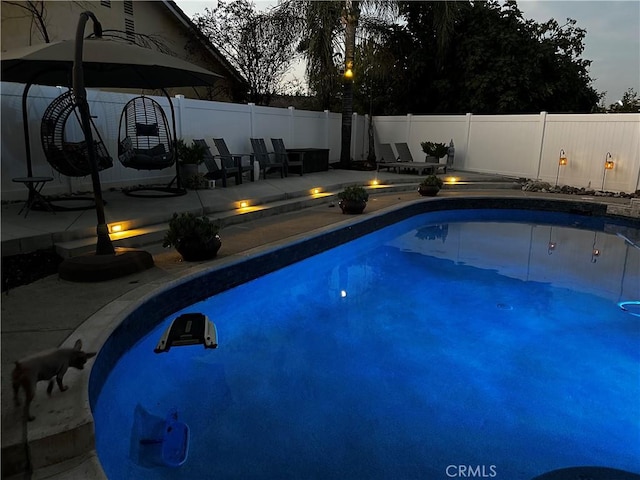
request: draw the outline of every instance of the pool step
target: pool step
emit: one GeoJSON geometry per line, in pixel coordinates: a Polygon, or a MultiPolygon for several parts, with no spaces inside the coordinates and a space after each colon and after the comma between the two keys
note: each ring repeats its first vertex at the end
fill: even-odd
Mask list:
{"type": "MultiPolygon", "coordinates": [[[[246,208],[220,212],[214,212],[206,214],[211,218],[221,219],[225,225],[232,225],[293,211],[335,201],[338,190],[330,192],[324,192],[314,196],[309,196],[307,191],[293,193],[285,196],[284,200],[272,201],[268,203],[252,205],[246,208]]],[[[109,234],[114,247],[143,248],[147,246],[161,244],[168,226],[168,222],[146,224],[145,219],[138,219],[137,227],[121,232],[109,234]]],[[[93,228],[88,235],[73,239],[55,242],[56,251],[63,258],[69,258],[94,252],[97,243],[93,228]]],[[[456,190],[519,189],[521,185],[511,181],[498,181],[494,182],[462,182],[450,184],[445,184],[443,188],[447,190],[456,190]]],[[[417,188],[415,183],[398,183],[369,188],[371,193],[385,193],[413,191],[417,188]]],[[[157,215],[151,222],[158,222],[157,215]]],[[[202,212],[191,212],[198,215],[202,212]]]]}
{"type": "MultiPolygon", "coordinates": [[[[206,215],[213,219],[219,219],[227,226],[246,222],[274,215],[298,210],[331,201],[333,196],[328,195],[314,198],[304,197],[298,197],[277,201],[262,205],[254,205],[246,208],[222,212],[214,212],[206,215]]],[[[110,234],[111,241],[114,247],[141,248],[151,245],[161,244],[168,227],[168,218],[166,222],[144,225],[144,219],[137,221],[144,226],[132,229],[110,234]]],[[[90,253],[95,251],[96,241],[95,235],[71,240],[56,242],[55,247],[58,254],[63,258],[68,258],[90,253]]],[[[191,212],[200,216],[203,212],[191,212]]]]}
{"type": "MultiPolygon", "coordinates": [[[[110,234],[111,241],[114,247],[140,248],[152,244],[162,243],[163,238],[167,228],[166,224],[148,226],[119,233],[114,233],[110,234]]],[[[62,242],[55,243],[56,252],[63,258],[68,258],[91,253],[95,251],[96,245],[96,237],[95,236],[62,242]]]]}

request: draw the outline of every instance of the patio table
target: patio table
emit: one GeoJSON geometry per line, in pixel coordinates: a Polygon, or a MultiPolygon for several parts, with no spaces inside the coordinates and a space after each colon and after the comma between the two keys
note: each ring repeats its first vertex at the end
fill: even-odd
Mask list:
{"type": "Polygon", "coordinates": [[[54,209],[50,202],[40,193],[46,183],[53,180],[53,177],[46,177],[20,177],[11,179],[14,182],[24,184],[28,191],[28,197],[18,214],[20,214],[25,210],[25,219],[29,212],[33,207],[38,205],[49,211],[55,213],[54,209]]]}
{"type": "Polygon", "coordinates": [[[329,171],[329,149],[319,148],[287,148],[286,150],[289,157],[295,156],[302,161],[302,166],[304,173],[308,173],[324,171],[329,171]]]}

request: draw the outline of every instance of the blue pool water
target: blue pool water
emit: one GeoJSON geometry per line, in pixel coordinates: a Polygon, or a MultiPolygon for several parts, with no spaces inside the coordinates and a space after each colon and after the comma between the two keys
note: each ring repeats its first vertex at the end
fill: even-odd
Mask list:
{"type": "Polygon", "coordinates": [[[105,471],[111,479],[438,479],[459,478],[462,467],[478,477],[512,480],[529,479],[553,469],[583,465],[599,465],[640,473],[640,319],[617,307],[617,302],[640,300],[640,249],[614,233],[585,229],[576,216],[546,214],[527,219],[524,212],[436,212],[415,217],[212,297],[169,317],[123,355],[105,382],[94,408],[97,451],[105,471]],[[190,430],[189,457],[180,468],[160,466],[139,442],[147,421],[163,417],[174,407],[190,430]],[[203,312],[217,324],[219,349],[206,351],[202,346],[177,347],[158,355],[152,351],[172,319],[183,312],[203,312]]]}

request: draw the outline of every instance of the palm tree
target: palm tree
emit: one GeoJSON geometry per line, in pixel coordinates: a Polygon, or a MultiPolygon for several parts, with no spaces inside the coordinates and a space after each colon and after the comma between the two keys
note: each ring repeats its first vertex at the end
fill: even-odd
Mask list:
{"type": "MultiPolygon", "coordinates": [[[[406,10],[413,2],[407,2],[388,0],[335,0],[331,1],[293,0],[289,4],[295,4],[295,10],[303,14],[305,25],[299,49],[307,58],[307,75],[310,86],[321,98],[323,108],[328,108],[338,89],[338,72],[342,71],[342,132],[340,162],[343,167],[347,168],[351,165],[350,151],[352,124],[354,80],[358,76],[361,65],[356,65],[356,40],[359,33],[363,42],[375,35],[385,23],[389,24],[397,19],[398,11],[406,10]],[[342,57],[342,66],[335,60],[342,57]]],[[[433,2],[432,16],[438,38],[438,58],[442,59],[453,30],[456,7],[454,1],[433,2]]]]}
{"type": "Polygon", "coordinates": [[[349,167],[351,163],[350,152],[353,105],[353,83],[358,71],[355,62],[356,40],[362,13],[372,14],[389,13],[389,18],[395,18],[396,2],[377,0],[349,0],[319,1],[307,0],[295,2],[297,10],[303,12],[305,27],[299,49],[307,59],[307,75],[310,87],[315,91],[321,100],[323,108],[329,108],[338,91],[341,80],[342,96],[342,132],[340,162],[343,167],[349,167]]]}
{"type": "Polygon", "coordinates": [[[331,109],[334,105],[334,100],[339,88],[339,69],[336,62],[341,50],[340,39],[342,29],[341,20],[342,1],[298,1],[289,6],[290,11],[302,12],[303,20],[305,26],[301,41],[298,47],[298,51],[304,53],[307,61],[306,72],[310,88],[315,92],[322,109],[331,109]]]}
{"type": "Polygon", "coordinates": [[[345,25],[345,47],[344,64],[343,87],[343,98],[341,138],[341,146],[340,163],[343,168],[349,168],[351,161],[350,150],[352,126],[353,102],[353,84],[356,37],[356,31],[360,16],[360,1],[356,0],[346,0],[343,11],[342,19],[345,25]]]}

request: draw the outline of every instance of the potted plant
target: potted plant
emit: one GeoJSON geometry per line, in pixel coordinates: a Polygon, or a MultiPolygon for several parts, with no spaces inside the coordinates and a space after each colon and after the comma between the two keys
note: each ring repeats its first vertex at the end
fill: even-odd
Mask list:
{"type": "Polygon", "coordinates": [[[191,144],[187,144],[183,139],[177,139],[177,153],[181,176],[185,183],[189,184],[198,173],[198,167],[204,160],[204,155],[205,151],[204,147],[193,142],[191,144]]]}
{"type": "Polygon", "coordinates": [[[437,176],[432,174],[425,177],[419,185],[418,192],[423,196],[436,196],[443,185],[443,181],[437,176]]]}
{"type": "Polygon", "coordinates": [[[182,184],[185,188],[193,190],[198,190],[205,189],[209,188],[209,181],[206,177],[204,173],[198,172],[194,175],[189,177],[182,178],[182,184]]]}
{"type": "Polygon", "coordinates": [[[366,206],[369,196],[368,191],[363,187],[358,185],[345,187],[343,191],[338,194],[338,198],[340,199],[339,206],[344,214],[359,214],[363,212],[366,206]]]}
{"type": "Polygon", "coordinates": [[[215,257],[221,246],[221,241],[218,234],[221,228],[221,224],[219,221],[213,222],[207,216],[198,217],[191,213],[174,213],[169,223],[169,228],[165,235],[163,242],[163,247],[167,247],[174,246],[181,255],[185,261],[196,261],[207,260],[215,257]]]}
{"type": "Polygon", "coordinates": [[[440,143],[427,141],[425,142],[421,142],[421,146],[423,151],[427,156],[426,161],[429,162],[431,161],[436,162],[448,153],[448,146],[444,143],[440,143]]]}

